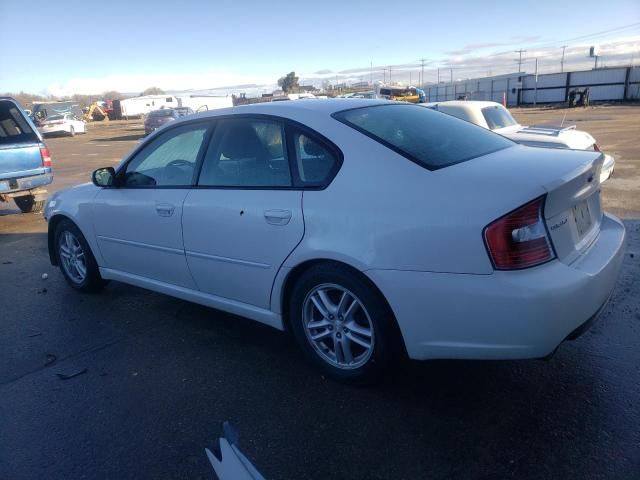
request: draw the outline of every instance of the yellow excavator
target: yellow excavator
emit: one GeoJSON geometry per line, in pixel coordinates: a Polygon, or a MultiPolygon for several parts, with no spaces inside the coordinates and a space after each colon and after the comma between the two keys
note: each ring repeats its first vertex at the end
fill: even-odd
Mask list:
{"type": "Polygon", "coordinates": [[[84,114],[85,121],[110,121],[107,112],[97,103],[95,102],[89,106],[87,110],[84,114]]]}

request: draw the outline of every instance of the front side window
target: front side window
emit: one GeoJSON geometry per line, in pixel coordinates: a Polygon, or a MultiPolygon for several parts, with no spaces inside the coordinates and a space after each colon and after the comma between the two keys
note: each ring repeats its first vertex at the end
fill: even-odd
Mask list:
{"type": "Polygon", "coordinates": [[[283,125],[278,121],[246,118],[224,119],[218,122],[204,160],[198,184],[202,186],[241,187],[291,187],[291,178],[284,140],[283,125]]]}
{"type": "Polygon", "coordinates": [[[199,152],[202,146],[207,127],[201,123],[197,125],[188,125],[172,129],[155,138],[127,164],[123,178],[123,186],[135,187],[180,186],[191,185],[195,167],[199,152]]]}
{"type": "Polygon", "coordinates": [[[501,106],[492,106],[490,107],[486,107],[482,109],[482,113],[488,125],[489,129],[493,130],[512,126],[518,124],[507,109],[501,106]]]}
{"type": "Polygon", "coordinates": [[[323,144],[316,140],[301,132],[293,132],[293,141],[296,158],[297,166],[300,178],[305,185],[313,186],[325,184],[337,165],[337,158],[323,144]]]}
{"type": "Polygon", "coordinates": [[[432,170],[459,163],[512,146],[514,143],[485,129],[417,105],[386,105],[358,108],[335,113],[334,118],[361,132],[420,165],[432,170]]]}

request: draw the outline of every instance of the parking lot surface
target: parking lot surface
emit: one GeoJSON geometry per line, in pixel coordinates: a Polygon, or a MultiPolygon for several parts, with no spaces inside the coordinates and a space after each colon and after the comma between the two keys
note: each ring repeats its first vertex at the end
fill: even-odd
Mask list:
{"type": "MultiPolygon", "coordinates": [[[[439,361],[406,364],[379,385],[361,388],[334,383],[306,365],[292,340],[285,334],[244,319],[112,281],[99,295],[80,295],[71,289],[47,259],[46,226],[40,214],[20,215],[11,203],[0,206],[0,479],[76,478],[215,478],[203,450],[213,445],[224,421],[231,421],[240,432],[242,449],[267,479],[417,479],[540,478],[636,479],[640,472],[640,199],[639,107],[618,106],[568,110],[544,109],[515,109],[515,117],[524,124],[558,122],[567,113],[565,121],[594,134],[603,150],[616,156],[616,174],[603,187],[603,206],[624,218],[630,236],[623,269],[614,294],[598,322],[582,338],[563,344],[549,361],[491,362],[439,361]]],[[[143,134],[140,120],[89,126],[89,134],[48,140],[54,163],[55,180],[50,192],[86,181],[92,169],[116,164],[143,134]]]]}

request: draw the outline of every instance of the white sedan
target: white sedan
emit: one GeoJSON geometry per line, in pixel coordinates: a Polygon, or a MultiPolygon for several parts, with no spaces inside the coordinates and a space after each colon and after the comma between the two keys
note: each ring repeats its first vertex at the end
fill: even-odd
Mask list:
{"type": "Polygon", "coordinates": [[[77,133],[86,133],[86,125],[84,121],[78,119],[72,114],[55,114],[47,117],[45,121],[41,123],[38,129],[42,135],[66,134],[73,137],[77,133]]]}
{"type": "MultiPolygon", "coordinates": [[[[595,140],[588,132],[577,130],[575,125],[552,125],[546,124],[531,126],[521,126],[504,106],[498,103],[489,101],[445,101],[421,104],[424,106],[457,117],[493,131],[518,143],[530,146],[548,148],[564,148],[593,151],[601,151],[595,140]]],[[[605,154],[603,165],[600,176],[601,183],[610,178],[615,168],[615,160],[613,156],[605,154]]]]}
{"type": "Polygon", "coordinates": [[[292,333],[309,360],[337,379],[365,379],[376,375],[406,354],[411,358],[521,359],[549,356],[563,340],[576,337],[594,320],[613,290],[623,259],[625,228],[618,219],[601,211],[599,174],[604,156],[598,152],[528,148],[464,121],[414,105],[386,101],[337,99],[320,102],[284,102],[237,107],[183,118],[149,136],[117,166],[95,170],[92,182],[53,194],[46,207],[50,257],[72,287],[83,292],[100,290],[107,280],[117,280],[243,316],[292,333]]]}

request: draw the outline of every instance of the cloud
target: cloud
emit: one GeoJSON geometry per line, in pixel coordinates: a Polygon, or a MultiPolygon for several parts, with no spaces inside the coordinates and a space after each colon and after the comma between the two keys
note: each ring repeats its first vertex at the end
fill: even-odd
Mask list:
{"type": "Polygon", "coordinates": [[[322,75],[329,74],[333,73],[333,70],[329,69],[322,69],[312,73],[318,75],[322,75]]]}

